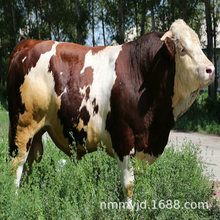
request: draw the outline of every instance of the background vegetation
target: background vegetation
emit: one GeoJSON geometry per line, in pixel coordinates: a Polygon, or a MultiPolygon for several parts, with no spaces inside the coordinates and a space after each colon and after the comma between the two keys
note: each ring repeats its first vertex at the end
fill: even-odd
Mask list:
{"type": "MultiPolygon", "coordinates": [[[[128,40],[128,34],[132,34],[137,37],[149,31],[160,30],[164,31],[168,30],[171,24],[175,19],[180,18],[184,19],[200,36],[202,24],[206,24],[207,38],[207,52],[209,59],[216,63],[216,41],[217,29],[216,27],[220,17],[220,2],[216,0],[188,0],[183,2],[182,0],[91,0],[89,1],[83,0],[0,0],[0,28],[1,32],[0,37],[0,83],[5,84],[7,75],[7,71],[10,54],[17,43],[24,38],[47,39],[51,39],[59,41],[67,41],[90,45],[94,46],[99,44],[104,45],[108,45],[114,40],[120,44],[128,40]]],[[[215,97],[216,84],[213,84],[209,92],[210,96],[215,97]]]]}
{"type": "Polygon", "coordinates": [[[188,111],[179,119],[177,121],[175,125],[175,129],[179,130],[188,131],[196,131],[196,132],[212,134],[220,135],[220,94],[215,98],[217,99],[212,99],[209,97],[207,92],[203,92],[203,93],[199,95],[194,103],[188,111]]]}
{"type": "Polygon", "coordinates": [[[49,141],[44,146],[45,151],[43,159],[40,164],[34,164],[33,171],[28,183],[24,183],[23,187],[19,188],[16,196],[15,191],[14,178],[10,176],[10,163],[6,162],[5,154],[7,154],[8,146],[5,136],[0,141],[0,219],[109,219],[215,219],[219,219],[220,215],[220,211],[213,196],[213,189],[212,185],[209,181],[210,176],[204,173],[206,169],[205,165],[201,160],[198,148],[190,143],[187,143],[177,149],[172,146],[169,147],[157,162],[150,166],[139,164],[134,160],[134,162],[141,172],[136,175],[136,182],[134,190],[134,202],[142,202],[146,200],[147,207],[152,209],[142,209],[132,212],[126,209],[111,209],[100,209],[100,202],[118,202],[123,201],[123,195],[120,182],[120,174],[115,160],[111,158],[100,148],[97,152],[86,155],[81,161],[76,161],[74,155],[71,160],[59,150],[49,141]],[[210,208],[206,209],[201,208],[189,209],[182,208],[185,202],[208,202],[210,208]],[[175,202],[173,201],[178,199],[181,208],[158,208],[160,200],[175,202]],[[66,164],[62,163],[61,159],[66,159],[66,164]],[[156,209],[153,209],[154,206],[153,201],[155,201],[156,209]]]}

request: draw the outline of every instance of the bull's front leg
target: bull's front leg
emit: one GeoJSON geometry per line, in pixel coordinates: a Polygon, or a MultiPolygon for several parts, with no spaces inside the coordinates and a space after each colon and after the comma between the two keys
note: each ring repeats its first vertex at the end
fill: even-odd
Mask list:
{"type": "Polygon", "coordinates": [[[132,165],[130,155],[127,155],[123,157],[123,160],[118,159],[118,165],[121,172],[121,182],[126,199],[127,204],[127,208],[132,210],[133,209],[132,202],[133,189],[134,183],[134,174],[132,165]]]}
{"type": "Polygon", "coordinates": [[[131,157],[134,156],[135,152],[134,144],[135,142],[135,137],[133,131],[127,123],[123,118],[114,118],[112,114],[108,117],[107,130],[110,132],[113,149],[114,155],[118,162],[118,166],[121,172],[121,182],[122,186],[126,199],[126,207],[130,209],[133,209],[132,203],[132,199],[134,182],[134,173],[131,161],[131,157]]]}

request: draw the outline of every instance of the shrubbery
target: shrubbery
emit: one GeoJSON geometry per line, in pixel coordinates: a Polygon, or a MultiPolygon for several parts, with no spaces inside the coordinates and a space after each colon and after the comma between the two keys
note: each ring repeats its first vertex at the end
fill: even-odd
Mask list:
{"type": "Polygon", "coordinates": [[[175,129],[179,130],[190,131],[196,131],[204,133],[219,134],[220,134],[220,96],[219,94],[216,100],[214,100],[210,99],[207,92],[204,92],[204,93],[198,96],[195,102],[187,112],[176,122],[175,129]]]}
{"type": "Polygon", "coordinates": [[[166,149],[163,155],[151,166],[144,165],[134,159],[135,168],[140,171],[136,175],[136,182],[134,190],[134,202],[143,202],[146,200],[147,207],[153,208],[155,203],[156,209],[145,209],[130,211],[126,209],[100,209],[100,202],[118,202],[123,201],[123,195],[120,180],[120,174],[115,160],[110,158],[101,147],[97,152],[85,155],[81,161],[76,161],[74,154],[72,159],[70,159],[60,151],[49,141],[44,146],[44,156],[40,164],[34,164],[33,171],[28,183],[24,183],[22,187],[18,189],[18,195],[15,194],[16,189],[13,182],[15,178],[10,176],[10,165],[6,160],[6,156],[8,148],[7,139],[4,137],[0,142],[0,219],[218,219],[219,215],[219,209],[213,207],[208,209],[188,209],[182,208],[185,202],[204,202],[213,203],[212,198],[213,189],[209,181],[209,175],[204,175],[205,166],[201,159],[198,147],[188,143],[177,149],[172,146],[166,149]],[[168,200],[172,200],[172,208],[164,208],[168,200]],[[179,201],[180,208],[174,207],[175,200],[179,201]],[[65,165],[60,159],[66,159],[65,165]]]}

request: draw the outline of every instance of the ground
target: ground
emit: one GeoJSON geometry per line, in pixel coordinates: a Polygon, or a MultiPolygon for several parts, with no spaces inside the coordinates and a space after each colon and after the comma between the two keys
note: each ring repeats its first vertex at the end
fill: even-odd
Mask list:
{"type": "Polygon", "coordinates": [[[220,136],[210,135],[206,134],[202,134],[194,132],[186,132],[174,131],[174,130],[170,132],[169,141],[173,142],[176,146],[180,145],[185,141],[191,141],[195,144],[197,144],[200,146],[204,160],[208,163],[209,170],[213,170],[213,174],[216,176],[212,179],[220,181],[220,136]]]}
{"type": "Polygon", "coordinates": [[[213,178],[215,185],[215,189],[216,189],[215,193],[215,197],[219,199],[220,199],[220,136],[204,134],[202,134],[195,132],[184,132],[172,130],[169,137],[169,142],[174,143],[176,147],[180,145],[186,141],[191,141],[195,144],[199,145],[201,149],[202,156],[206,162],[208,166],[208,171],[212,171],[214,175],[213,178]]]}

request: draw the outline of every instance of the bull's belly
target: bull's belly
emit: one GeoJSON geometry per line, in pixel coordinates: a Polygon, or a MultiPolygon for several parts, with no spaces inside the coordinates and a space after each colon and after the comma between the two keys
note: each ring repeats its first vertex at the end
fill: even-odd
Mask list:
{"type": "Polygon", "coordinates": [[[91,150],[95,148],[95,150],[100,143],[101,143],[106,147],[106,151],[111,155],[113,155],[111,137],[109,133],[105,128],[106,128],[106,124],[104,120],[100,117],[102,116],[97,115],[97,117],[95,117],[91,118],[89,122],[87,127],[85,129],[87,133],[86,146],[91,150]]]}
{"type": "MultiPolygon", "coordinates": [[[[87,125],[84,125],[82,120],[80,119],[78,124],[77,126],[73,124],[72,128],[76,128],[80,133],[83,130],[86,135],[79,138],[84,139],[84,143],[83,144],[79,144],[77,138],[78,135],[72,137],[76,140],[73,142],[77,143],[76,149],[78,153],[83,154],[87,152],[92,152],[96,150],[98,146],[102,146],[103,144],[106,149],[106,151],[110,156],[114,156],[114,153],[112,147],[112,143],[110,134],[106,129],[106,124],[104,120],[103,122],[102,116],[98,115],[94,116],[96,117],[91,117],[87,125]]],[[[71,130],[69,131],[69,135],[64,135],[64,129],[65,125],[62,125],[60,119],[57,117],[53,117],[50,122],[47,130],[54,143],[65,153],[68,155],[71,155],[71,152],[70,152],[72,148],[69,146],[73,143],[70,143],[72,139],[71,135],[71,130]]]]}

